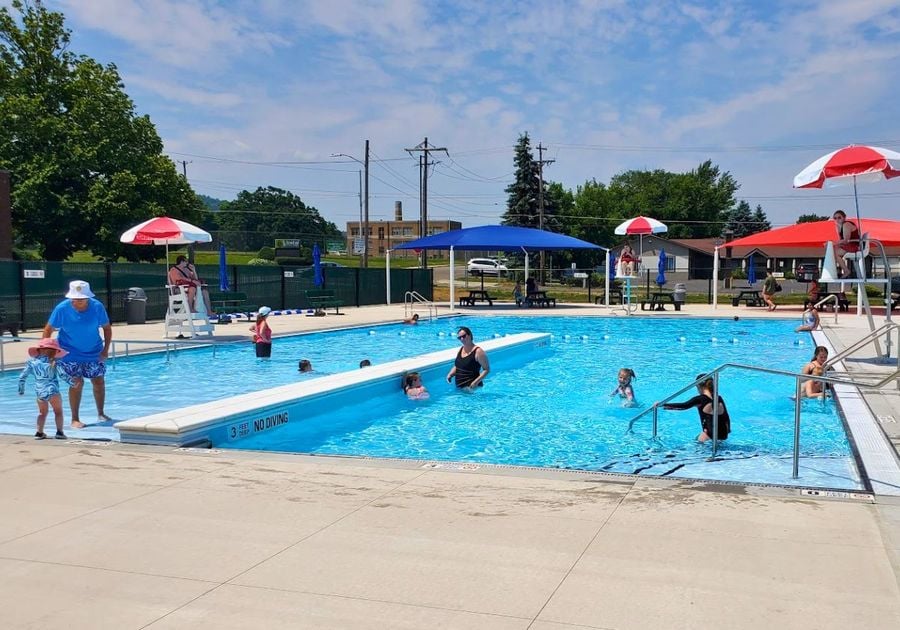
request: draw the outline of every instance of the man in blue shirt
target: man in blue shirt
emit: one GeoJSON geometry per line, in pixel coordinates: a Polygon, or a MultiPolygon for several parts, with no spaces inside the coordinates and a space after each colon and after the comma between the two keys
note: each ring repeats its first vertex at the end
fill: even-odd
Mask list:
{"type": "Polygon", "coordinates": [[[66,299],[55,307],[43,332],[43,338],[50,338],[55,330],[59,330],[58,344],[69,353],[58,362],[59,367],[70,377],[72,382],[69,391],[69,400],[72,417],[71,425],[74,429],[86,426],[79,418],[79,411],[85,377],[91,380],[98,416],[98,422],[108,422],[112,420],[104,413],[105,393],[105,364],[112,338],[112,328],[106,311],[102,303],[95,299],[88,282],[75,280],[70,283],[66,299]],[[103,339],[98,333],[102,327],[103,339]]]}

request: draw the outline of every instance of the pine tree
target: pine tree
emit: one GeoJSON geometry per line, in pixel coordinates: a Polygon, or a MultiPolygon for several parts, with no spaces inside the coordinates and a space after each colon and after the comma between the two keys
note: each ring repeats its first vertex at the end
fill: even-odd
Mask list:
{"type": "MultiPolygon", "coordinates": [[[[502,224],[522,227],[539,228],[539,189],[538,166],[533,157],[528,134],[524,133],[520,136],[516,145],[514,163],[516,168],[515,175],[515,181],[506,188],[508,195],[507,209],[502,218],[502,224]]],[[[545,217],[548,202],[545,197],[545,217]]]]}
{"type": "Polygon", "coordinates": [[[727,221],[724,230],[726,232],[731,231],[735,238],[740,238],[759,231],[755,229],[754,216],[747,201],[742,200],[733,208],[727,213],[727,221]]]}
{"type": "Polygon", "coordinates": [[[762,209],[761,205],[757,205],[756,209],[753,215],[753,229],[752,233],[767,231],[772,229],[772,226],[768,219],[766,214],[762,209]]]}

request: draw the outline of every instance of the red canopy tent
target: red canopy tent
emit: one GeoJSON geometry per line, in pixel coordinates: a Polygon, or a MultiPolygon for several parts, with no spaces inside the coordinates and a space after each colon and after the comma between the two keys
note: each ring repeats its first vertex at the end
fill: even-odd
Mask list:
{"type": "MultiPolygon", "coordinates": [[[[837,241],[838,237],[834,221],[826,220],[791,225],[733,240],[726,244],[730,247],[803,247],[818,248],[823,247],[827,241],[837,241]]],[[[872,239],[878,240],[886,247],[900,246],[900,221],[866,218],[862,229],[872,239]]]]}

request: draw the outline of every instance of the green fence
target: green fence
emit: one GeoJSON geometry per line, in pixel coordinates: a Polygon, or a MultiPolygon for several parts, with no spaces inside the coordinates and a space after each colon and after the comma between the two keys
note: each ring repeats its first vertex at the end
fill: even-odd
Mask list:
{"type": "MultiPolygon", "coordinates": [[[[106,307],[112,322],[125,321],[125,299],[130,287],[141,287],[148,295],[147,316],[148,320],[163,319],[167,306],[165,283],[167,271],[166,265],[138,263],[76,263],[0,261],[0,308],[7,320],[22,321],[27,329],[42,328],[55,305],[61,301],[70,281],[76,279],[88,281],[97,297],[106,307]]],[[[279,309],[309,308],[304,291],[315,289],[313,268],[309,267],[298,268],[267,266],[228,265],[227,269],[229,290],[245,293],[249,303],[279,309]]],[[[384,269],[365,269],[338,267],[325,267],[323,289],[330,290],[348,306],[385,304],[386,278],[384,269]]],[[[406,291],[415,291],[432,300],[432,269],[398,269],[391,271],[391,303],[402,302],[406,291]]],[[[197,272],[213,293],[219,289],[219,265],[197,265],[197,272]]]]}

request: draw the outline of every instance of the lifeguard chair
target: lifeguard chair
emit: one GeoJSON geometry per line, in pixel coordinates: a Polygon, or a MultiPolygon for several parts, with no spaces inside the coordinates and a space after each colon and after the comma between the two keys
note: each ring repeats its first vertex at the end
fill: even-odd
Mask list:
{"type": "Polygon", "coordinates": [[[192,338],[201,334],[214,335],[214,325],[210,321],[201,290],[198,286],[195,296],[193,309],[190,308],[188,294],[185,286],[179,285],[167,285],[168,305],[165,321],[165,335],[167,339],[173,332],[177,336],[190,337],[192,338]]]}

